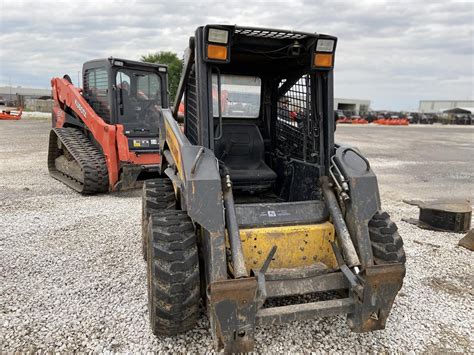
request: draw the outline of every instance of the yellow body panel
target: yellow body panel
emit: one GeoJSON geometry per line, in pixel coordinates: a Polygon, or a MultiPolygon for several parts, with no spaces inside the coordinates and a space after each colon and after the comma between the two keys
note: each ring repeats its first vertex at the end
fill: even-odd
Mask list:
{"type": "Polygon", "coordinates": [[[172,156],[175,161],[177,170],[179,175],[182,180],[184,179],[182,172],[181,165],[181,155],[178,142],[172,129],[169,125],[165,119],[166,139],[166,140],[172,156]]]}
{"type": "Polygon", "coordinates": [[[270,264],[269,268],[293,268],[313,265],[315,262],[321,262],[325,264],[330,268],[336,267],[337,263],[330,242],[334,241],[335,233],[333,224],[329,222],[319,224],[271,227],[244,229],[240,229],[240,235],[242,242],[243,253],[246,260],[246,266],[248,270],[253,269],[259,269],[262,265],[270,250],[273,245],[277,245],[277,250],[273,260],[270,264]]]}

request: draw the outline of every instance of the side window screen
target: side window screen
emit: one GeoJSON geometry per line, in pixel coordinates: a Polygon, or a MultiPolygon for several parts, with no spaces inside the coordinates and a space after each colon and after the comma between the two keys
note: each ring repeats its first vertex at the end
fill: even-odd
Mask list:
{"type": "MultiPolygon", "coordinates": [[[[294,83],[290,89],[286,91],[285,95],[279,98],[277,105],[277,118],[275,126],[276,130],[279,149],[287,156],[313,163],[318,163],[319,155],[319,144],[320,146],[319,129],[320,124],[319,117],[314,116],[312,108],[314,99],[311,93],[311,76],[305,73],[299,80],[294,83]]],[[[281,88],[285,82],[283,79],[278,87],[281,88]]]]}
{"type": "Polygon", "coordinates": [[[83,86],[84,84],[84,89],[86,92],[90,92],[91,88],[95,86],[95,71],[89,69],[85,71],[85,75],[83,81],[84,81],[83,86]]]}
{"type": "Polygon", "coordinates": [[[99,68],[95,70],[95,78],[96,82],[95,83],[95,87],[97,91],[97,96],[105,96],[107,95],[108,83],[107,72],[104,68],[99,68]]]}
{"type": "Polygon", "coordinates": [[[86,98],[96,113],[101,117],[107,122],[111,121],[110,120],[110,108],[107,97],[108,93],[108,77],[107,70],[103,67],[98,67],[100,68],[86,69],[84,76],[84,93],[86,98]]]}
{"type": "Polygon", "coordinates": [[[84,83],[84,87],[85,91],[89,93],[89,95],[96,96],[106,96],[108,87],[108,79],[107,72],[105,68],[98,68],[96,69],[90,69],[86,70],[85,74],[84,83]]]}

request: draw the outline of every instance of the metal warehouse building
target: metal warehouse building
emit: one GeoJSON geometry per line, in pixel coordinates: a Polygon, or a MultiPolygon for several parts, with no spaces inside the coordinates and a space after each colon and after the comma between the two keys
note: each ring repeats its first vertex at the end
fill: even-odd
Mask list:
{"type": "Polygon", "coordinates": [[[7,101],[13,101],[17,100],[19,96],[26,98],[30,98],[35,99],[41,97],[51,97],[51,89],[23,88],[25,87],[11,87],[7,86],[1,87],[0,85],[0,99],[7,101]]]}
{"type": "Polygon", "coordinates": [[[367,113],[370,109],[370,100],[350,99],[339,98],[335,98],[334,101],[334,109],[337,110],[350,111],[356,114],[360,114],[367,113]]]}
{"type": "Polygon", "coordinates": [[[428,113],[437,114],[441,113],[446,110],[451,109],[463,107],[474,107],[474,100],[421,100],[419,104],[419,113],[428,113]]]}
{"type": "Polygon", "coordinates": [[[0,105],[3,105],[19,107],[32,111],[51,112],[52,108],[51,89],[44,89],[17,87],[4,86],[0,88],[0,105]]]}

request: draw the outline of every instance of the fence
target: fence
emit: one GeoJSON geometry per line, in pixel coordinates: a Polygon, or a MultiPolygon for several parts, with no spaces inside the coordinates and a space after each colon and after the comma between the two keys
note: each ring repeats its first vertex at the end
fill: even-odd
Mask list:
{"type": "Polygon", "coordinates": [[[24,110],[29,111],[44,112],[48,113],[52,112],[53,102],[53,100],[51,99],[44,100],[40,99],[26,99],[25,101],[24,110]]]}

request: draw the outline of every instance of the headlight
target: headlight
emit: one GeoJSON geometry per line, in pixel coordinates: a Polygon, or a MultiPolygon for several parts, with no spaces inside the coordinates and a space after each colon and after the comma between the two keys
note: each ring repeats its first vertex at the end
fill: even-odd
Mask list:
{"type": "Polygon", "coordinates": [[[334,49],[334,45],[335,41],[331,39],[320,39],[317,41],[316,50],[318,52],[328,52],[332,53],[334,49]]]}
{"type": "Polygon", "coordinates": [[[210,28],[208,31],[208,41],[211,42],[216,43],[227,44],[229,35],[228,31],[220,29],[210,28]]]}

